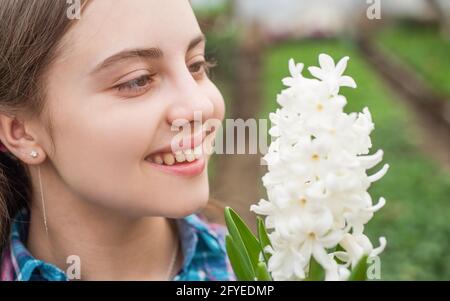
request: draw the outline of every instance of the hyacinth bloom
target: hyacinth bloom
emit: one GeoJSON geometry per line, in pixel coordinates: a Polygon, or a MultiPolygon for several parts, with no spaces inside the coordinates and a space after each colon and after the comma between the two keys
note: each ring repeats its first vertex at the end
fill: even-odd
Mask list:
{"type": "MultiPolygon", "coordinates": [[[[269,115],[272,125],[268,133],[272,136],[272,142],[264,159],[267,163],[268,171],[262,178],[268,197],[251,206],[251,210],[265,219],[263,232],[267,231],[267,241],[262,245],[258,260],[262,261],[262,253],[268,273],[273,280],[302,280],[309,277],[312,262],[318,264],[325,273],[324,280],[347,280],[358,262],[362,259],[380,254],[386,246],[386,238],[380,237],[378,247],[374,247],[369,239],[364,233],[364,226],[385,203],[384,197],[374,202],[367,191],[371,184],[381,178],[390,167],[386,164],[373,174],[368,175],[366,171],[382,161],[383,154],[382,149],[370,154],[372,145],[370,135],[374,127],[369,109],[365,107],[361,113],[345,113],[346,98],[338,93],[341,86],[356,88],[356,82],[349,76],[343,75],[350,57],[344,57],[336,65],[331,57],[325,54],[319,54],[319,66],[307,68],[314,78],[307,78],[302,75],[304,65],[295,63],[292,58],[289,62],[290,77],[281,80],[286,87],[277,97],[278,109],[269,115]]],[[[231,249],[237,250],[230,238],[231,249]]],[[[255,265],[253,271],[257,271],[260,266],[255,265]]],[[[249,256],[253,252],[243,252],[249,256]]]]}

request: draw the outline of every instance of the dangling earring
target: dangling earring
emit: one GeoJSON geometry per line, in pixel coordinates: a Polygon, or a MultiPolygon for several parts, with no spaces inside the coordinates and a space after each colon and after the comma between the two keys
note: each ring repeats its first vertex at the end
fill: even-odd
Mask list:
{"type": "MultiPolygon", "coordinates": [[[[42,206],[43,215],[45,231],[46,231],[46,235],[48,236],[48,230],[46,213],[46,209],[43,191],[42,179],[41,178],[40,165],[38,165],[38,175],[40,190],[42,206]]],[[[33,151],[31,155],[34,158],[38,156],[37,153],[38,152],[33,151]]]]}

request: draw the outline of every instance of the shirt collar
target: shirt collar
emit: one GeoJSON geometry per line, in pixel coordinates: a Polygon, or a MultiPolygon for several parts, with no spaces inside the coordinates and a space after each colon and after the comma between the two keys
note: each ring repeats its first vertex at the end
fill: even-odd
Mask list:
{"type": "Polygon", "coordinates": [[[178,224],[184,260],[181,273],[187,269],[188,269],[196,253],[198,253],[199,241],[213,254],[221,254],[222,256],[226,256],[226,251],[224,245],[220,243],[221,239],[215,230],[213,224],[208,224],[201,216],[193,214],[182,219],[177,220],[177,224],[178,224]]]}
{"type": "MultiPolygon", "coordinates": [[[[13,280],[23,281],[36,280],[68,280],[64,272],[56,266],[37,259],[32,256],[27,248],[26,249],[25,243],[28,237],[28,232],[30,217],[29,211],[24,207],[15,217],[11,226],[10,242],[9,249],[10,254],[9,258],[13,269],[13,280]]],[[[5,255],[7,258],[8,254],[5,255]]]]}
{"type": "MultiPolygon", "coordinates": [[[[23,208],[15,217],[11,226],[10,241],[9,245],[4,250],[0,264],[1,269],[0,280],[17,280],[21,281],[38,280],[58,281],[59,280],[68,280],[65,273],[59,268],[54,265],[35,258],[29,252],[25,245],[27,240],[30,216],[29,209],[23,208]]],[[[226,255],[226,251],[212,225],[207,223],[204,219],[197,215],[193,214],[184,218],[175,220],[179,231],[184,261],[181,270],[175,279],[183,277],[179,276],[188,270],[197,252],[200,245],[208,251],[217,254],[226,255]]]]}

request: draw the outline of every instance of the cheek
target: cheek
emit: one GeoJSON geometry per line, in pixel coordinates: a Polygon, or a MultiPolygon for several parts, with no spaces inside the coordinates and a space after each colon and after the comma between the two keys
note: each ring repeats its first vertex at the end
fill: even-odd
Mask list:
{"type": "Polygon", "coordinates": [[[221,93],[217,87],[213,82],[209,81],[207,87],[207,94],[209,98],[213,103],[214,107],[214,114],[213,118],[218,119],[222,121],[224,119],[225,111],[225,105],[223,97],[221,93]]]}
{"type": "Polygon", "coordinates": [[[84,198],[111,206],[115,204],[120,205],[123,200],[129,200],[131,191],[136,189],[140,165],[154,138],[159,122],[160,109],[155,107],[149,108],[145,106],[144,102],[138,103],[122,103],[118,103],[107,107],[83,109],[75,109],[60,111],[55,119],[55,142],[56,152],[54,162],[59,174],[68,185],[84,198]]]}
{"type": "Polygon", "coordinates": [[[102,157],[107,161],[112,158],[120,158],[119,163],[138,156],[142,156],[144,151],[150,144],[157,127],[158,122],[154,115],[157,110],[152,113],[148,110],[124,106],[123,108],[117,108],[109,110],[98,111],[97,113],[85,111],[78,114],[73,114],[67,113],[63,123],[60,124],[60,133],[58,138],[59,146],[67,151],[72,152],[76,150],[85,156],[91,156],[98,160],[102,157]]]}

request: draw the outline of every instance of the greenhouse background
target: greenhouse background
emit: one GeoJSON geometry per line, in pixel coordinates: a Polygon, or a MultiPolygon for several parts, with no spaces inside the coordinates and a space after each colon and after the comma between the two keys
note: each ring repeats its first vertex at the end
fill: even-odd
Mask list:
{"type": "MultiPolygon", "coordinates": [[[[328,0],[314,1],[292,0],[240,0],[230,1],[192,0],[203,31],[207,36],[208,55],[219,63],[211,75],[224,96],[227,107],[226,118],[266,118],[277,106],[275,99],[282,86],[281,79],[288,74],[287,59],[292,58],[307,65],[317,65],[318,53],[329,53],[335,60],[347,55],[351,57],[347,71],[357,81],[358,89],[344,89],[343,93],[348,99],[347,111],[361,111],[366,105],[371,110],[376,127],[372,134],[373,150],[381,148],[385,153],[384,159],[391,167],[387,175],[369,189],[373,199],[384,196],[388,203],[367,226],[369,237],[387,236],[388,245],[382,257],[382,280],[450,280],[450,138],[450,2],[434,0],[401,0],[394,1],[328,0]]],[[[253,226],[255,217],[249,210],[250,205],[267,196],[260,178],[266,171],[266,166],[260,164],[261,154],[215,155],[210,166],[212,197],[222,204],[233,207],[253,226]]],[[[219,207],[213,218],[221,219],[222,212],[219,207]]]]}

